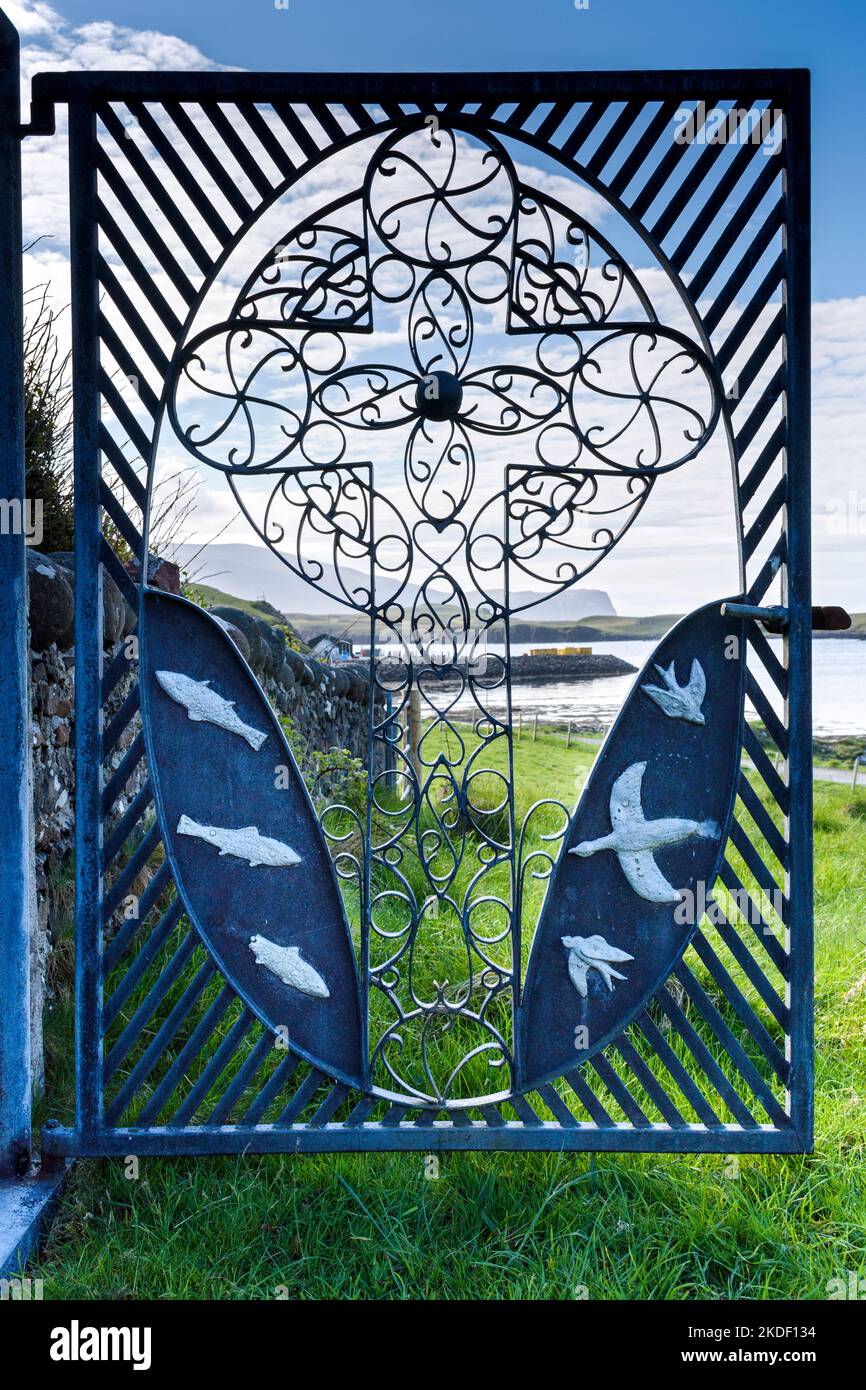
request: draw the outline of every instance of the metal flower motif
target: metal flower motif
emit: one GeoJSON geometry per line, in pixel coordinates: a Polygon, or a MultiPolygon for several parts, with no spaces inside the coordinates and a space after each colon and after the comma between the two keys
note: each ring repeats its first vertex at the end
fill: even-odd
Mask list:
{"type": "Polygon", "coordinates": [[[337,424],[377,430],[413,424],[405,455],[406,482],[413,499],[432,520],[443,524],[457,515],[468,497],[474,474],[474,455],[467,431],[490,435],[510,435],[540,428],[563,410],[569,400],[565,387],[541,371],[523,366],[491,366],[468,372],[474,333],[469,298],[455,277],[446,271],[433,270],[421,282],[413,296],[408,316],[409,351],[415,372],[379,363],[345,368],[325,379],[313,392],[312,404],[337,424]]]}

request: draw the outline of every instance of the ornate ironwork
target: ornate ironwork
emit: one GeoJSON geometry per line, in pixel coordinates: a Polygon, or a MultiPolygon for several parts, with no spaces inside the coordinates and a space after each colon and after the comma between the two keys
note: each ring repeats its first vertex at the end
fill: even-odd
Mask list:
{"type": "Polygon", "coordinates": [[[660,323],[634,270],[583,217],[522,180],[504,145],[487,131],[418,116],[400,121],[368,154],[356,188],[292,226],[246,280],[227,319],[195,331],[170,372],[169,411],[176,434],[195,457],[225,473],[241,508],[274,554],[318,587],[325,571],[316,554],[326,536],[339,598],[372,619],[372,681],[391,696],[391,711],[372,735],[397,755],[397,774],[373,775],[367,848],[372,878],[366,917],[372,1029],[371,1081],[380,1090],[442,1104],[513,1090],[512,1017],[520,968],[513,888],[515,828],[511,775],[485,766],[501,744],[511,762],[508,628],[516,579],[524,576],[540,597],[578,581],[617,543],[644,504],[658,475],[694,459],[712,434],[721,406],[713,365],[697,342],[660,323]],[[370,431],[401,431],[405,493],[401,506],[352,460],[370,431]],[[368,340],[396,310],[405,339],[400,360],[369,360],[368,340]],[[497,321],[515,360],[488,365],[478,350],[477,320],[497,321]],[[411,688],[420,690],[427,727],[416,761],[401,746],[411,688]],[[473,699],[476,746],[470,754],[454,719],[455,686],[473,699]],[[245,496],[244,480],[263,471],[278,475],[260,518],[245,496]],[[478,468],[476,450],[486,437],[501,438],[508,465],[496,491],[496,465],[478,468]],[[477,658],[493,628],[505,626],[506,655],[477,658]],[[369,589],[343,582],[343,572],[363,558],[370,572],[369,589]],[[376,641],[400,653],[384,676],[376,641]],[[409,870],[420,864],[424,892],[409,870]]]}
{"type": "MultiPolygon", "coordinates": [[[[453,1144],[586,1147],[655,1146],[687,1148],[800,1147],[809,1137],[807,952],[790,957],[778,925],[758,939],[769,975],[745,946],[735,918],[724,920],[715,950],[699,928],[690,944],[762,1054],[747,1055],[685,957],[675,969],[695,1018],[662,985],[605,1050],[555,1084],[514,1076],[514,1018],[522,989],[526,885],[553,866],[568,823],[549,829],[555,805],[541,805],[546,849],[516,820],[511,768],[509,624],[522,584],[552,595],[587,574],[619,542],[665,473],[695,460],[722,418],[737,468],[745,598],[757,605],[783,572],[794,656],[790,677],[751,630],[747,693],[792,769],[785,786],[746,724],[741,738],[774,805],[798,808],[783,834],[742,775],[738,793],[788,874],[808,891],[808,756],[775,715],[752,670],[784,690],[802,713],[808,681],[801,616],[808,599],[804,524],[786,478],[805,476],[799,399],[806,325],[799,223],[805,184],[790,145],[803,140],[803,93],[793,75],[765,75],[789,126],[783,161],[756,160],[751,149],[688,150],[671,142],[670,121],[678,102],[727,96],[740,75],[649,79],[551,77],[548,104],[520,77],[478,91],[461,78],[379,79],[375,107],[365,78],[332,90],[315,79],[98,75],[36,79],[36,104],[69,99],[73,177],[80,530],[81,747],[95,748],[97,711],[119,676],[96,689],[87,668],[99,560],[130,590],[96,523],[104,506],[138,555],[146,554],[147,496],[133,456],[152,474],[163,412],[187,451],[224,478],[257,534],[298,575],[369,619],[373,684],[391,695],[391,711],[370,729],[371,745],[394,753],[396,778],[372,777],[366,819],[338,806],[323,813],[338,877],[360,906],[362,1001],[370,1041],[364,1097],[289,1056],[275,1063],[257,1021],[243,1013],[179,1104],[175,1087],[214,1030],[213,1005],[194,1023],[208,970],[195,937],[183,936],[176,963],[158,955],[179,923],[179,908],[154,893],[144,946],[125,928],[102,947],[122,876],[116,857],[146,812],[146,796],[129,808],[100,862],[84,836],[79,857],[80,1102],[75,1132],[48,1139],[58,1150],[123,1152],[137,1118],[136,1149],[424,1145],[435,1115],[453,1144]],[[515,160],[517,142],[551,157],[617,208],[684,302],[695,336],[662,321],[624,253],[515,160]],[[264,213],[335,152],[347,152],[341,197],[284,217],[285,230],[247,278],[228,312],[212,313],[209,289],[264,213]],[[193,226],[126,129],[139,128],[207,229],[193,226]],[[200,971],[151,1045],[141,1033],[187,965],[200,971]],[[409,691],[419,689],[428,724],[416,761],[403,748],[409,691]],[[783,281],[789,301],[756,346],[747,335],[783,281]],[[128,492],[126,511],[92,471],[97,432],[107,465],[128,492]],[[799,1010],[789,1065],[780,1045],[791,1023],[778,980],[792,978],[799,1010]],[[142,383],[131,406],[98,363],[97,329],[105,361],[142,383]],[[123,1002],[157,961],[140,1010],[123,1026],[123,1002]],[[452,715],[456,696],[465,692],[477,709],[470,738],[452,715]],[[505,631],[504,653],[476,661],[486,638],[505,631]],[[745,309],[736,301],[758,264],[764,277],[745,309]],[[147,210],[130,198],[127,166],[147,190],[147,210]],[[747,977],[749,996],[736,989],[719,953],[747,977]],[[788,254],[764,265],[784,224],[788,254]],[[207,178],[193,179],[180,149],[193,151],[207,178]],[[159,267],[165,283],[145,270],[136,236],[159,267]],[[142,1093],[154,1068],[165,1068],[152,1096],[142,1093]],[[787,1089],[797,1114],[789,1123],[779,1094],[787,1089]],[[495,324],[496,354],[480,343],[495,324]],[[144,292],[135,303],[116,275],[144,292]]],[[[575,999],[625,995],[637,968],[613,932],[571,931],[559,971],[575,999]]],[[[763,864],[734,818],[719,877],[726,888],[767,882],[763,864]]],[[[121,783],[102,791],[82,762],[81,823],[110,813],[121,783]]],[[[691,709],[698,689],[678,666],[662,692],[691,709]]],[[[803,938],[808,913],[800,895],[784,910],[803,938]]]]}

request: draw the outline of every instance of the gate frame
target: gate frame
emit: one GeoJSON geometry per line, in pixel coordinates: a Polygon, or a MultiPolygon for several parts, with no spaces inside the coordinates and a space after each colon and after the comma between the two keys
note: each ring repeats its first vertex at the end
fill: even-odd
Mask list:
{"type": "MultiPolygon", "coordinates": [[[[42,1137],[47,1155],[76,1155],[375,1150],[534,1150],[696,1152],[801,1152],[811,1148],[813,1121],[811,651],[809,519],[809,340],[810,328],[809,73],[802,69],[518,74],[361,74],[81,72],[46,73],[34,79],[31,124],[18,126],[17,36],[13,85],[5,42],[1,87],[6,117],[2,131],[0,179],[5,190],[20,177],[19,135],[54,133],[54,103],[70,104],[70,253],[73,271],[76,539],[77,806],[76,1123],[73,1129],[49,1124],[42,1137]],[[798,673],[788,695],[790,817],[788,882],[794,882],[789,927],[792,949],[791,997],[799,1002],[789,1035],[790,1126],[655,1127],[562,1125],[545,1121],[387,1123],[297,1125],[292,1133],[271,1125],[190,1126],[173,1133],[104,1126],[101,1113],[101,1041],[87,1004],[98,984],[101,896],[99,867],[101,844],[99,733],[102,650],[93,640],[101,613],[96,293],[95,169],[75,162],[83,139],[94,131],[96,101],[177,99],[458,103],[486,100],[493,103],[601,100],[729,99],[731,92],[761,89],[784,97],[787,127],[784,149],[787,346],[787,588],[783,594],[791,665],[798,673]]],[[[0,905],[0,985],[15,987],[16,1007],[0,1020],[11,1040],[2,1080],[17,1083],[0,1113],[0,1142],[20,1144],[29,1124],[27,981],[27,875],[20,874],[29,854],[27,808],[22,806],[23,750],[16,744],[16,762],[0,764],[4,800],[13,792],[15,823],[1,846],[4,871],[20,875],[0,905]]],[[[20,294],[20,197],[4,200],[1,365],[14,388],[2,402],[0,461],[9,495],[23,494],[22,371],[14,340],[20,294]]],[[[0,567],[0,617],[15,609],[0,634],[1,734],[28,728],[23,538],[14,547],[3,545],[0,567]]]]}

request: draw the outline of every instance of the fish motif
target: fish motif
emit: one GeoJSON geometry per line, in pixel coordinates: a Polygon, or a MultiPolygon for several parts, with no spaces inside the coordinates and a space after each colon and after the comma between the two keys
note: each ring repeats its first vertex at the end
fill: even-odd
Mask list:
{"type": "Polygon", "coordinates": [[[717,839],[720,834],[719,826],[712,820],[700,822],[682,818],[662,818],[649,821],[645,819],[641,803],[641,785],[647,762],[639,762],[629,766],[613,783],[610,798],[611,833],[598,839],[580,842],[568,852],[585,858],[608,848],[615,852],[627,881],[637,894],[648,901],[659,903],[678,902],[681,895],[665,878],[654,861],[653,852],[664,847],[682,843],[692,838],[717,839]]]}
{"type": "Polygon", "coordinates": [[[255,825],[234,829],[202,825],[185,815],[181,815],[177,827],[177,833],[198,838],[218,848],[221,856],[230,855],[247,860],[251,866],[288,867],[302,863],[300,856],[286,844],[273,838],[261,835],[255,825]]]}
{"type": "Polygon", "coordinates": [[[330,997],[330,992],[324,978],[307,962],[302,960],[298,946],[282,946],[260,935],[256,935],[251,938],[249,945],[257,963],[269,970],[288,986],[312,997],[326,999],[330,997]]]}
{"type": "Polygon", "coordinates": [[[666,670],[656,662],[655,665],[665,684],[665,688],[645,684],[640,688],[661,708],[668,717],[681,719],[703,726],[706,722],[702,709],[707,687],[706,676],[700,663],[696,657],[692,662],[688,685],[679,686],[676,677],[674,660],[666,670]]]}
{"type": "Polygon", "coordinates": [[[610,992],[614,989],[614,979],[625,980],[626,976],[613,968],[612,962],[620,963],[634,959],[632,955],[610,945],[599,933],[589,937],[563,936],[561,941],[567,952],[570,978],[581,997],[586,998],[588,991],[587,974],[590,969],[594,969],[601,975],[610,992]]]}
{"type": "Polygon", "coordinates": [[[172,699],[185,708],[191,721],[211,723],[243,738],[255,751],[259,750],[267,738],[267,734],[244,723],[235,711],[234,702],[225,699],[212,689],[209,680],[199,681],[179,672],[159,670],[154,673],[160,686],[172,699]]]}

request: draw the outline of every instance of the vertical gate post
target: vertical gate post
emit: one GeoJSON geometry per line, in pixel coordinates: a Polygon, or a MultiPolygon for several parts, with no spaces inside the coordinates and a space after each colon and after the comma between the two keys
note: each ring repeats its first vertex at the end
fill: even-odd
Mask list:
{"type": "Polygon", "coordinates": [[[2,885],[0,903],[0,1174],[20,1174],[29,1166],[31,1096],[29,994],[29,941],[32,883],[30,868],[32,813],[30,804],[28,658],[25,521],[23,338],[19,55],[18,36],[10,21],[0,11],[0,297],[0,499],[4,503],[0,541],[0,799],[4,807],[4,827],[0,842],[2,885]]]}
{"type": "Polygon", "coordinates": [[[0,803],[4,807],[0,841],[0,1141],[0,1176],[21,1175],[30,1165],[31,1088],[29,950],[33,883],[31,860],[32,828],[25,521],[23,328],[19,55],[17,31],[0,11],[0,502],[3,508],[0,523],[0,803]]]}
{"type": "Polygon", "coordinates": [[[813,812],[811,669],[812,628],[811,623],[810,448],[811,212],[810,117],[810,78],[806,71],[795,74],[785,134],[785,174],[787,197],[785,240],[787,260],[786,308],[791,320],[787,337],[788,403],[787,430],[787,476],[788,552],[782,601],[790,609],[786,640],[789,665],[794,674],[788,699],[790,816],[789,823],[790,859],[785,889],[790,905],[788,931],[792,965],[790,987],[795,1006],[789,1053],[791,1065],[791,1121],[806,1151],[813,1147],[814,1102],[813,1093],[814,1067],[813,812]]]}

